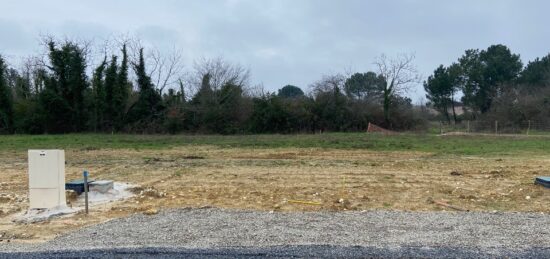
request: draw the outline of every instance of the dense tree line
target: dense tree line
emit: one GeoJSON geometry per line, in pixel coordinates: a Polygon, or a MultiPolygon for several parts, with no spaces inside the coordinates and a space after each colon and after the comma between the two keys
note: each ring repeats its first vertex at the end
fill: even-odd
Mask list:
{"type": "MultiPolygon", "coordinates": [[[[423,129],[431,115],[426,110],[412,104],[405,94],[414,83],[419,83],[420,79],[413,65],[414,55],[403,55],[392,58],[381,56],[375,60],[375,70],[344,75],[336,74],[326,75],[309,85],[308,92],[295,85],[285,85],[275,92],[266,92],[250,83],[250,70],[219,58],[199,60],[185,75],[172,76],[181,69],[177,58],[164,59],[156,52],[147,57],[145,48],[124,42],[117,45],[113,53],[105,52],[96,64],[90,60],[89,45],[72,41],[57,41],[49,38],[45,43],[45,56],[22,64],[21,69],[14,69],[0,54],[0,133],[13,133],[48,134],[79,132],[177,133],[181,132],[231,134],[244,133],[282,133],[332,131],[361,131],[366,129],[369,122],[388,128],[399,130],[423,129]]],[[[530,61],[524,67],[519,55],[512,53],[505,45],[493,45],[484,50],[470,49],[449,66],[440,65],[424,82],[429,106],[439,111],[441,118],[450,122],[459,122],[464,119],[473,120],[499,120],[519,123],[526,120],[550,120],[550,55],[530,61]],[[460,104],[466,108],[465,114],[458,114],[455,107],[460,104]]]]}
{"type": "Polygon", "coordinates": [[[550,121],[549,105],[550,81],[550,54],[542,58],[531,61],[524,67],[518,54],[512,53],[510,49],[503,45],[493,45],[484,50],[472,49],[468,50],[455,62],[448,66],[440,66],[425,80],[424,85],[430,105],[439,111],[445,120],[449,121],[458,122],[462,119],[475,120],[496,120],[518,124],[527,120],[550,121]],[[459,100],[466,108],[466,112],[461,116],[456,116],[455,105],[459,100]]]}
{"type": "Polygon", "coordinates": [[[171,78],[171,74],[179,63],[174,59],[162,60],[159,55],[153,56],[153,63],[147,61],[144,48],[132,46],[131,50],[126,42],[119,44],[113,54],[105,53],[97,64],[92,65],[89,56],[89,45],[68,40],[62,41],[47,39],[45,58],[25,63],[21,69],[13,69],[0,55],[0,133],[12,133],[49,134],[79,132],[177,133],[186,132],[229,134],[244,133],[279,133],[365,130],[370,121],[392,129],[413,129],[425,121],[415,112],[410,99],[402,96],[408,85],[416,79],[412,56],[403,56],[392,59],[382,56],[377,61],[379,70],[345,76],[340,74],[328,75],[313,83],[307,93],[295,85],[285,85],[275,93],[267,92],[251,85],[249,71],[238,65],[230,63],[220,58],[200,60],[185,77],[171,78]]]}

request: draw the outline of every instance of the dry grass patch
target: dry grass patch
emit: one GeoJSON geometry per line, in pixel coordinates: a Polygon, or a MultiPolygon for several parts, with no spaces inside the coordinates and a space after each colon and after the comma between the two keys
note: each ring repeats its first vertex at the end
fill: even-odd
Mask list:
{"type": "Polygon", "coordinates": [[[549,190],[532,184],[536,175],[549,175],[550,161],[546,156],[512,156],[490,157],[464,156],[438,156],[425,152],[378,152],[363,150],[300,148],[255,149],[247,148],[223,148],[212,146],[187,146],[157,150],[107,149],[66,150],[67,180],[80,178],[82,170],[86,169],[90,171],[92,179],[108,179],[140,185],[135,191],[136,196],[129,200],[92,208],[90,216],[79,214],[74,216],[31,225],[16,225],[9,220],[14,214],[27,208],[26,194],[28,189],[26,169],[26,152],[1,152],[0,157],[0,195],[16,198],[0,198],[0,233],[12,240],[35,242],[51,238],[57,234],[80,227],[135,213],[149,212],[164,208],[209,206],[236,209],[246,209],[270,211],[363,210],[383,209],[417,211],[449,210],[430,201],[438,200],[473,211],[526,211],[549,212],[549,190]]]}

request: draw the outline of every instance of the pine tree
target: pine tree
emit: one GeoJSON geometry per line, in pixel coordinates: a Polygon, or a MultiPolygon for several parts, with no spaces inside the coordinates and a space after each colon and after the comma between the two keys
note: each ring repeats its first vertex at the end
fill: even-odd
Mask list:
{"type": "Polygon", "coordinates": [[[451,120],[449,112],[449,108],[452,104],[452,93],[453,85],[450,77],[448,68],[441,65],[428,78],[424,83],[424,88],[426,92],[426,98],[431,102],[432,106],[443,114],[446,119],[450,124],[451,120]]]}

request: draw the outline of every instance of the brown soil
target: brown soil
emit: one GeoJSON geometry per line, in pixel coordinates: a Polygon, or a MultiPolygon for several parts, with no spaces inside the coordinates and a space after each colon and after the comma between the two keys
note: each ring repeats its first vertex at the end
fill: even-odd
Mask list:
{"type": "Polygon", "coordinates": [[[270,211],[363,210],[383,209],[417,211],[453,210],[432,202],[438,201],[471,211],[525,211],[550,212],[550,190],[533,184],[534,176],[549,175],[550,159],[544,156],[469,157],[465,156],[435,156],[429,153],[409,152],[374,152],[363,150],[289,149],[224,149],[206,146],[159,150],[66,150],[67,172],[66,181],[80,178],[82,169],[89,170],[93,179],[108,179],[140,185],[134,190],[137,196],[126,201],[93,207],[89,215],[79,214],[35,224],[16,224],[11,221],[15,214],[27,209],[26,193],[28,188],[26,152],[2,152],[0,156],[0,242],[34,242],[48,240],[59,234],[84,226],[135,213],[153,214],[162,209],[178,207],[214,207],[270,211]]]}

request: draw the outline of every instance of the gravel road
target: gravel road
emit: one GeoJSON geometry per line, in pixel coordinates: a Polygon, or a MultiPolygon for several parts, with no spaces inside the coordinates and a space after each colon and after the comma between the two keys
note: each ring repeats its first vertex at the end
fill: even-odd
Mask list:
{"type": "Polygon", "coordinates": [[[274,213],[215,209],[173,209],[151,216],[139,214],[78,230],[42,244],[28,245],[0,243],[0,257],[58,257],[65,255],[72,257],[87,255],[95,257],[147,257],[153,255],[160,257],[184,256],[189,257],[261,257],[265,256],[282,257],[320,257],[324,255],[332,257],[361,257],[365,256],[384,257],[406,256],[411,257],[543,257],[550,258],[550,215],[536,213],[476,213],[371,211],[367,212],[336,212],[274,213]]]}

